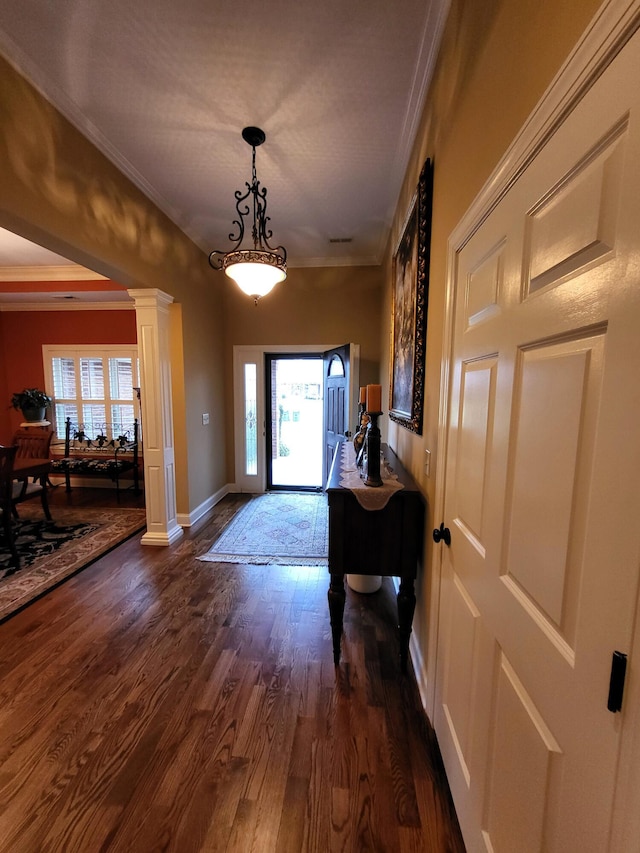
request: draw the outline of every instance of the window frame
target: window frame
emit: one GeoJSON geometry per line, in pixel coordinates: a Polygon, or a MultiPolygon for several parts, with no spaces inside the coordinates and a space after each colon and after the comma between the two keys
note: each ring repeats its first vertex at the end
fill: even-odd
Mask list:
{"type": "Polygon", "coordinates": [[[78,421],[82,422],[82,406],[89,404],[104,405],[106,417],[103,421],[107,424],[112,423],[111,410],[112,405],[133,405],[133,417],[141,424],[139,396],[134,391],[132,400],[111,397],[109,374],[109,358],[132,358],[132,388],[139,388],[140,380],[140,368],[137,345],[55,345],[42,345],[43,362],[46,392],[52,397],[51,420],[55,439],[64,439],[65,431],[65,423],[57,424],[56,405],[62,403],[76,406],[78,413],[78,421]],[[102,359],[104,368],[104,397],[99,400],[82,399],[82,385],[81,362],[83,358],[102,359]],[[76,376],[76,398],[57,398],[54,393],[54,377],[53,362],[54,358],[65,358],[74,360],[76,376]]]}

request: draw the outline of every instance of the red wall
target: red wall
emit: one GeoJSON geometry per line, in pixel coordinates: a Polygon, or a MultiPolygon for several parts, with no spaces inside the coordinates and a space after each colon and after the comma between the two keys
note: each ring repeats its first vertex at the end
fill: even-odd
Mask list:
{"type": "Polygon", "coordinates": [[[83,345],[136,344],[136,316],[134,310],[119,310],[99,311],[84,310],[80,311],[52,311],[0,312],[0,444],[10,443],[12,434],[22,420],[21,414],[10,407],[10,400],[13,393],[29,387],[45,388],[42,352],[42,346],[56,344],[83,345]]]}

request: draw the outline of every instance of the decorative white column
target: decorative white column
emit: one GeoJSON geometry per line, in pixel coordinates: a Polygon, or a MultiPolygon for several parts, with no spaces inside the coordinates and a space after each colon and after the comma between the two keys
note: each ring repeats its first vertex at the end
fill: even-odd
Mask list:
{"type": "Polygon", "coordinates": [[[141,377],[142,442],[144,465],[144,481],[147,522],[147,530],[141,540],[144,545],[168,546],[183,535],[183,530],[177,523],[174,450],[169,333],[169,306],[174,298],[156,288],[128,290],[128,294],[135,300],[138,349],[141,377]]]}

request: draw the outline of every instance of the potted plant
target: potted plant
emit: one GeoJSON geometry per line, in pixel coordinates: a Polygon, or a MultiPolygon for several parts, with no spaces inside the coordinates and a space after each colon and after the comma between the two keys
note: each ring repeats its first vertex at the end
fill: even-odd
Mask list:
{"type": "Polygon", "coordinates": [[[43,391],[33,388],[31,389],[24,389],[20,392],[14,393],[11,399],[11,404],[14,409],[21,410],[25,422],[33,422],[44,421],[46,409],[51,403],[53,399],[43,391]]]}

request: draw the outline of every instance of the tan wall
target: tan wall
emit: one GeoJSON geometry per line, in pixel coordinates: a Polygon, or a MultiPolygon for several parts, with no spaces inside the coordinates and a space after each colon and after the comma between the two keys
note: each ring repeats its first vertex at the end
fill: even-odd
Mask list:
{"type": "MultiPolygon", "coordinates": [[[[256,305],[220,272],[220,285],[225,291],[227,315],[227,357],[226,368],[228,381],[227,414],[227,432],[232,436],[232,345],[339,345],[345,343],[358,343],[361,349],[360,384],[378,381],[381,359],[380,332],[383,278],[381,267],[333,267],[329,268],[294,268],[289,270],[287,279],[256,305]]],[[[230,441],[228,461],[229,470],[233,470],[233,447],[230,441]]]]}
{"type": "MultiPolygon", "coordinates": [[[[428,531],[442,521],[431,516],[435,494],[441,359],[442,355],[447,239],[492,172],[600,5],[596,0],[478,0],[453,0],[432,85],[429,91],[419,133],[396,212],[386,265],[381,350],[383,354],[382,387],[388,388],[391,290],[391,252],[397,241],[422,165],[428,156],[434,161],[434,186],[425,385],[425,409],[423,435],[419,437],[394,424],[388,424],[389,442],[422,486],[429,503],[428,531]],[[424,475],[425,448],[431,450],[431,477],[424,475]]],[[[429,606],[427,584],[420,583],[414,628],[425,661],[432,651],[427,648],[429,606]]],[[[425,565],[431,566],[433,543],[427,535],[425,565]]]]}
{"type": "Polygon", "coordinates": [[[4,59],[0,58],[0,225],[129,287],[155,287],[171,295],[179,302],[184,334],[184,365],[177,365],[173,373],[176,403],[176,480],[179,514],[193,509],[227,482],[222,319],[223,301],[219,290],[212,285],[213,271],[208,267],[206,255],[189,240],[66,120],[59,115],[4,59]],[[202,428],[201,412],[210,412],[211,424],[202,428]]]}

